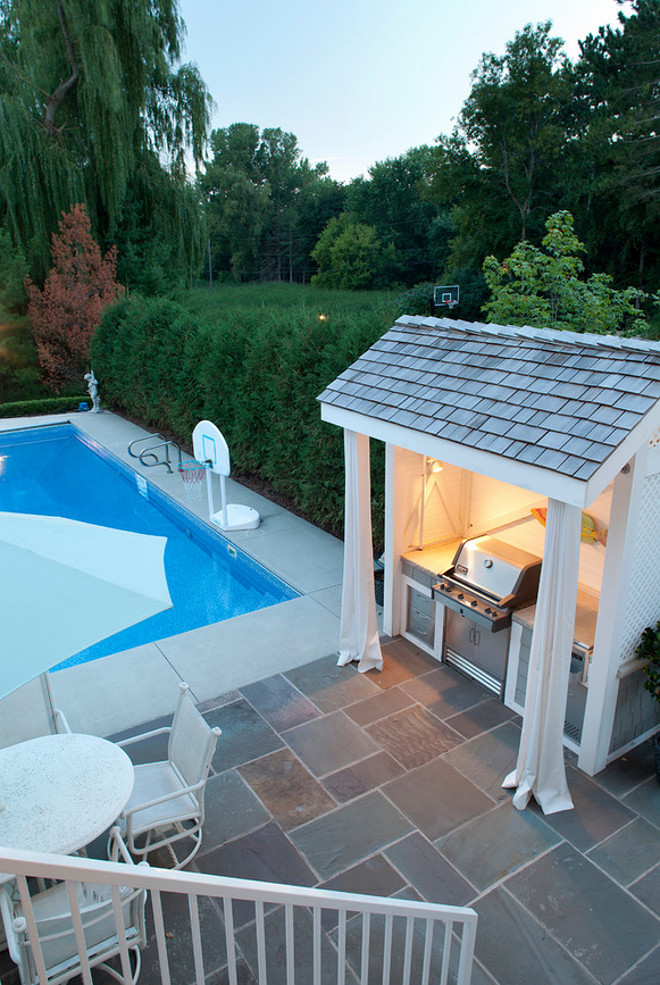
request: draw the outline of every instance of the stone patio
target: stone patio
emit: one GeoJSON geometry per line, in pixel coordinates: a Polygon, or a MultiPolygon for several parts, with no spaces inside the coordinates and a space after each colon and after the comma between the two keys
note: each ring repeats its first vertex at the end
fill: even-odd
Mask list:
{"type": "MultiPolygon", "coordinates": [[[[337,668],[335,654],[231,692],[199,706],[207,720],[222,729],[207,790],[207,814],[202,849],[191,866],[199,871],[236,877],[473,906],[479,915],[473,985],[656,985],[660,980],[660,790],[646,745],[614,763],[593,780],[568,763],[569,784],[576,810],[545,817],[534,805],[522,813],[512,807],[510,793],[500,787],[503,775],[515,765],[520,719],[478,687],[403,640],[386,642],[384,672],[360,675],[352,666],[337,668]]],[[[175,957],[173,985],[188,985],[195,980],[187,930],[187,907],[169,906],[166,917],[175,957]]],[[[222,917],[209,902],[202,917],[215,985],[225,981],[222,917]]],[[[248,905],[238,918],[238,942],[244,946],[243,984],[255,983],[248,905]]],[[[155,955],[148,948],[140,982],[149,985],[159,982],[155,955]]],[[[144,759],[161,755],[153,746],[140,751],[144,759]]],[[[121,736],[155,726],[152,721],[121,736]]],[[[324,926],[330,942],[335,928],[324,926]]]]}

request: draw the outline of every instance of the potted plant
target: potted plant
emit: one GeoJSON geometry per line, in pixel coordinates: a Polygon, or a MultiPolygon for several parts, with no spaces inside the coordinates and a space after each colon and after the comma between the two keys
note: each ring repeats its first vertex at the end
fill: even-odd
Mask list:
{"type": "MultiPolygon", "coordinates": [[[[660,704],[660,619],[655,627],[648,627],[643,631],[640,642],[635,651],[635,655],[646,662],[642,669],[644,680],[644,687],[660,704]]],[[[660,783],[660,730],[652,737],[655,759],[656,777],[660,783]]]]}

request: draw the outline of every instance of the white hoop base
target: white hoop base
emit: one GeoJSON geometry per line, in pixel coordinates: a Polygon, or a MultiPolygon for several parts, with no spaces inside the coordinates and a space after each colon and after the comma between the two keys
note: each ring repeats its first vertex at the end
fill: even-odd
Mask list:
{"type": "Polygon", "coordinates": [[[258,512],[252,508],[241,504],[233,504],[231,503],[226,505],[225,510],[219,510],[211,515],[211,520],[224,530],[229,530],[233,531],[254,529],[258,528],[260,521],[260,516],[258,512]]]}

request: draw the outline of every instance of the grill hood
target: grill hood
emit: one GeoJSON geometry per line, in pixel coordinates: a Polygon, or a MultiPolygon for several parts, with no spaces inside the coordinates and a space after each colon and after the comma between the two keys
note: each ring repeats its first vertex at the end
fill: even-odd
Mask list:
{"type": "Polygon", "coordinates": [[[463,542],[457,551],[451,571],[453,578],[471,588],[484,593],[505,606],[514,600],[518,603],[535,596],[540,573],[541,561],[537,556],[515,547],[489,535],[485,535],[463,542]]]}

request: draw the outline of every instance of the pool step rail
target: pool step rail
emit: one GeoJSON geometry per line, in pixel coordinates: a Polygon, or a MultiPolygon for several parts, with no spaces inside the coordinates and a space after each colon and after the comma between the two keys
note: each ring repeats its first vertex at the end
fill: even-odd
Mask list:
{"type": "Polygon", "coordinates": [[[137,459],[145,467],[165,466],[169,473],[173,473],[171,451],[175,450],[178,456],[177,467],[182,461],[182,451],[178,444],[161,433],[154,433],[134,440],[128,445],[127,451],[130,456],[137,459]],[[149,440],[153,442],[138,451],[134,451],[135,445],[149,440]]]}

